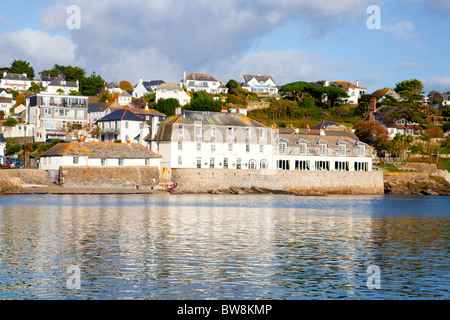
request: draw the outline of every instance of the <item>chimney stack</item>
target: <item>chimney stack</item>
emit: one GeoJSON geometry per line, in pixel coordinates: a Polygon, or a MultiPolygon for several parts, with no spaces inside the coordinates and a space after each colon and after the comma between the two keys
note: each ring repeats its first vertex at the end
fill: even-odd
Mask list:
{"type": "Polygon", "coordinates": [[[376,108],[377,103],[377,99],[376,97],[372,97],[370,103],[370,111],[375,112],[377,111],[377,106],[376,108]]]}
{"type": "Polygon", "coordinates": [[[175,116],[177,116],[181,115],[181,107],[180,109],[179,107],[175,109],[175,116]]]}
{"type": "Polygon", "coordinates": [[[7,77],[5,76],[9,73],[7,71],[3,71],[3,77],[7,77]]]}
{"type": "Polygon", "coordinates": [[[372,97],[370,103],[369,121],[374,121],[375,119],[375,114],[377,111],[377,99],[376,97],[372,97]]]}
{"type": "Polygon", "coordinates": [[[226,106],[223,106],[222,109],[222,111],[220,112],[224,113],[228,113],[228,110],[226,106]]]}

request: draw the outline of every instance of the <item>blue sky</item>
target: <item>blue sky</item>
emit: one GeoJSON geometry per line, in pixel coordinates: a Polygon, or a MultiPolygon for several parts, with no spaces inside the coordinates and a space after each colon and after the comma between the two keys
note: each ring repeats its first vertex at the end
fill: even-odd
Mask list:
{"type": "Polygon", "coordinates": [[[127,0],[71,0],[39,1],[19,0],[0,4],[0,67],[9,66],[13,59],[23,59],[31,62],[37,73],[56,64],[76,65],[86,69],[88,73],[95,71],[108,81],[128,80],[135,85],[141,76],[148,80],[162,79],[168,82],[179,82],[184,71],[209,73],[224,82],[233,79],[240,81],[243,74],[257,74],[272,75],[280,85],[293,81],[344,80],[365,86],[372,92],[380,88],[394,87],[397,82],[407,79],[417,78],[423,81],[427,92],[432,89],[442,92],[450,91],[450,65],[448,57],[450,50],[450,0],[343,0],[338,3],[322,0],[269,0],[254,0],[246,2],[235,0],[127,0]],[[370,15],[365,11],[369,5],[378,5],[381,10],[381,30],[369,30],[365,24],[370,15]],[[69,31],[66,22],[69,16],[65,10],[72,4],[78,5],[81,11],[81,29],[69,31]]]}

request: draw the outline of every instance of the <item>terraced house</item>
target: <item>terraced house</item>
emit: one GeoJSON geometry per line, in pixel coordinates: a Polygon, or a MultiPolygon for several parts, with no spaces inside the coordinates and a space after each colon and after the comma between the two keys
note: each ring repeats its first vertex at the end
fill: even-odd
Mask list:
{"type": "Polygon", "coordinates": [[[372,171],[372,160],[373,148],[362,142],[350,132],[328,132],[321,130],[300,134],[280,134],[274,147],[274,159],[275,169],[280,170],[313,171],[372,171]]]}

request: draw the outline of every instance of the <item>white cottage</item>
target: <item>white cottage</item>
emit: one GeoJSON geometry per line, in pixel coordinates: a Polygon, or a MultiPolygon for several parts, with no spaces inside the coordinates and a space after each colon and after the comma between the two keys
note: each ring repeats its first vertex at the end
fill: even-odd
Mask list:
{"type": "Polygon", "coordinates": [[[139,99],[148,94],[156,92],[155,91],[156,87],[166,82],[162,80],[144,81],[144,79],[140,78],[139,82],[134,88],[134,90],[132,94],[133,98],[139,99]]]}
{"type": "Polygon", "coordinates": [[[155,101],[157,104],[160,99],[167,99],[171,98],[176,99],[178,100],[181,106],[183,106],[189,103],[190,103],[191,99],[189,95],[180,87],[180,85],[172,83],[167,83],[161,85],[157,87],[155,91],[156,93],[155,101]]]}
{"type": "Polygon", "coordinates": [[[186,87],[187,91],[194,92],[204,91],[211,94],[228,93],[228,88],[224,85],[218,80],[208,74],[195,73],[191,73],[187,77],[185,73],[183,77],[182,85],[186,87]]]}
{"type": "Polygon", "coordinates": [[[21,91],[22,90],[28,90],[31,86],[32,81],[28,78],[26,73],[20,74],[15,74],[4,71],[3,73],[3,77],[0,81],[0,88],[3,88],[9,90],[21,91]]]}
{"type": "Polygon", "coordinates": [[[45,170],[58,170],[62,167],[66,166],[73,167],[73,166],[80,167],[159,167],[160,165],[161,157],[143,146],[139,144],[123,144],[95,142],[73,142],[71,143],[64,143],[56,145],[40,156],[40,169],[45,170]]]}
{"type": "Polygon", "coordinates": [[[246,89],[251,92],[255,92],[255,93],[259,94],[278,95],[279,89],[276,84],[274,80],[271,76],[253,75],[244,75],[243,78],[242,88],[246,89]]]}
{"type": "Polygon", "coordinates": [[[148,133],[148,125],[145,119],[129,109],[118,109],[108,114],[104,117],[97,121],[97,124],[100,128],[100,141],[105,142],[111,142],[120,141],[123,143],[133,142],[142,143],[143,139],[148,133]]]}

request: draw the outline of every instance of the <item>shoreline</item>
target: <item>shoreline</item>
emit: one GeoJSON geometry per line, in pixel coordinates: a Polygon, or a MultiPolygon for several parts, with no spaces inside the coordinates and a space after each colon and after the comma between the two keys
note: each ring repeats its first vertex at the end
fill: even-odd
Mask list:
{"type": "MultiPolygon", "coordinates": [[[[0,196],[41,195],[156,195],[160,194],[177,195],[286,195],[302,197],[308,197],[345,196],[359,196],[358,194],[338,193],[322,193],[316,192],[304,193],[284,191],[264,189],[260,188],[243,188],[233,187],[223,190],[212,190],[208,192],[184,192],[179,190],[161,189],[136,189],[114,188],[70,188],[58,186],[25,186],[20,191],[0,193],[0,196]]],[[[431,191],[429,186],[425,185],[419,190],[412,191],[408,188],[403,187],[396,191],[388,181],[385,185],[385,193],[376,195],[376,196],[395,195],[409,195],[432,196],[449,196],[450,192],[440,192],[431,191]]]]}

